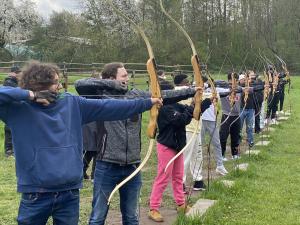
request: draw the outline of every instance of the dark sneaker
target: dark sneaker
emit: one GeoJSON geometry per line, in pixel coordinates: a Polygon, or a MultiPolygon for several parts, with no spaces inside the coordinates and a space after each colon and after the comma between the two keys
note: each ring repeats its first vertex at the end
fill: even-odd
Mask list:
{"type": "Polygon", "coordinates": [[[5,156],[8,157],[15,155],[14,154],[13,150],[7,149],[9,150],[5,150],[5,156]]]}
{"type": "Polygon", "coordinates": [[[254,142],[250,142],[249,145],[250,148],[254,146],[254,142]]]}
{"type": "Polygon", "coordinates": [[[202,180],[200,181],[195,181],[193,186],[193,190],[198,191],[207,189],[206,188],[206,187],[203,181],[202,180]]]}
{"type": "Polygon", "coordinates": [[[90,180],[89,174],[88,176],[85,172],[84,174],[84,179],[88,180],[89,178],[90,180]]]}

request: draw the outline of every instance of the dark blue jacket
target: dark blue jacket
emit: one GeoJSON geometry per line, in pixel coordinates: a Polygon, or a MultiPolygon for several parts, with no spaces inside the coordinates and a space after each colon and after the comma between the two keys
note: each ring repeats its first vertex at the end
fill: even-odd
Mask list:
{"type": "Polygon", "coordinates": [[[0,118],[11,128],[16,162],[17,188],[19,192],[54,192],[75,189],[82,187],[82,156],[83,152],[82,147],[82,131],[81,126],[92,121],[101,120],[121,120],[142,112],[151,108],[152,104],[150,99],[125,100],[105,100],[87,99],[67,93],[61,94],[56,102],[46,106],[29,101],[29,91],[18,88],[2,87],[0,90],[0,118]]]}

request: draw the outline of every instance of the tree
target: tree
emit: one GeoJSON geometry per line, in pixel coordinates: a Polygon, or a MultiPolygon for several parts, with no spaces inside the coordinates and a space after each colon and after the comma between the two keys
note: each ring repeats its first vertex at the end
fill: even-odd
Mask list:
{"type": "Polygon", "coordinates": [[[18,5],[14,5],[13,0],[1,0],[0,9],[0,48],[4,48],[7,43],[21,39],[27,39],[30,35],[31,29],[38,20],[39,18],[36,13],[34,9],[34,3],[29,0],[22,0],[18,5]]]}
{"type": "MultiPolygon", "coordinates": [[[[184,28],[190,35],[194,42],[200,56],[200,61],[208,63],[210,69],[218,71],[226,56],[223,72],[233,68],[238,71],[241,67],[246,68],[258,67],[263,68],[263,64],[257,55],[260,48],[271,60],[276,61],[273,52],[284,58],[291,69],[300,71],[299,57],[300,45],[300,5],[297,0],[163,0],[165,8],[184,28]],[[209,62],[206,62],[207,55],[210,55],[209,62]]],[[[34,6],[31,1],[25,0],[15,7],[12,0],[2,0],[0,7],[0,51],[6,43],[12,42],[13,38],[26,39],[32,36],[30,44],[36,52],[40,52],[40,59],[48,61],[99,62],[117,61],[130,62],[137,62],[146,61],[147,55],[145,45],[140,36],[134,32],[134,27],[115,12],[105,0],[83,0],[82,14],[78,15],[64,11],[59,13],[53,13],[48,24],[41,24],[35,26],[34,6]]],[[[190,64],[189,59],[191,54],[189,45],[185,38],[162,12],[158,0],[113,0],[115,6],[141,26],[149,38],[159,64],[190,64]]]]}
{"type": "MultiPolygon", "coordinates": [[[[111,60],[117,60],[130,61],[131,56],[136,56],[140,49],[136,47],[139,42],[139,37],[134,33],[134,29],[132,25],[115,12],[108,3],[104,0],[95,1],[95,0],[84,0],[85,10],[84,15],[88,21],[92,30],[93,34],[91,38],[94,39],[94,43],[97,43],[98,57],[102,59],[111,60]]],[[[115,6],[126,15],[132,19],[138,24],[140,16],[136,7],[136,2],[133,0],[117,0],[113,2],[115,6]]],[[[137,60],[139,57],[136,57],[137,60]]]]}
{"type": "Polygon", "coordinates": [[[65,61],[70,62],[90,62],[94,60],[91,56],[93,52],[93,43],[90,37],[90,30],[89,25],[87,21],[83,16],[76,14],[71,13],[67,11],[63,11],[58,13],[56,12],[52,13],[48,24],[40,24],[33,29],[33,37],[28,43],[34,50],[38,55],[40,60],[48,61],[61,62],[65,61]]]}

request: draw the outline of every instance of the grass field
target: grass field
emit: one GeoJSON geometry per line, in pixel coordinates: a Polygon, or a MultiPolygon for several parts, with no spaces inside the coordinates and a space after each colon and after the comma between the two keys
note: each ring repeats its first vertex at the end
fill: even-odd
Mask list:
{"type": "MultiPolygon", "coordinates": [[[[237,172],[233,171],[225,178],[235,180],[235,186],[231,188],[226,188],[216,179],[211,186],[210,191],[206,191],[201,193],[192,199],[193,203],[198,197],[217,200],[217,204],[206,212],[205,216],[198,218],[188,219],[181,216],[177,221],[178,225],[190,224],[233,225],[252,225],[256,224],[263,225],[295,225],[300,224],[300,178],[299,174],[300,168],[300,151],[298,147],[300,132],[299,128],[300,122],[299,114],[300,110],[300,102],[297,100],[300,95],[300,78],[295,77],[293,80],[293,87],[289,97],[286,93],[286,108],[290,97],[292,104],[292,116],[288,121],[279,125],[275,132],[271,132],[271,144],[266,147],[261,147],[262,152],[259,156],[243,157],[240,162],[250,162],[250,167],[247,172],[237,172]]],[[[16,182],[14,164],[14,158],[5,158],[3,152],[0,155],[0,225],[7,225],[16,224],[16,219],[19,202],[19,194],[16,193],[16,182]]],[[[146,167],[147,172],[143,172],[143,186],[141,196],[141,206],[147,207],[149,194],[151,190],[151,186],[156,170],[156,155],[152,153],[152,156],[146,167]]],[[[80,224],[86,225],[91,210],[92,188],[91,182],[85,180],[84,187],[81,192],[80,224]]],[[[165,196],[164,201],[165,206],[173,206],[173,199],[169,196],[165,196]]],[[[144,133],[143,133],[143,155],[147,149],[148,141],[144,133]]],[[[145,113],[143,119],[143,131],[145,131],[148,121],[148,113],[145,113]]],[[[0,146],[3,146],[3,124],[1,124],[0,131],[0,146]]],[[[118,208],[118,199],[114,199],[111,208],[118,208]]],[[[232,162],[227,162],[227,168],[232,168],[232,162]]]]}

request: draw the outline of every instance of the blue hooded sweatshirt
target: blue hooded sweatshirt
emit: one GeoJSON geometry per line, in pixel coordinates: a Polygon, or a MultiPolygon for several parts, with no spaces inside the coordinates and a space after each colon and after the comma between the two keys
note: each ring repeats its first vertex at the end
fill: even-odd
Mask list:
{"type": "Polygon", "coordinates": [[[17,190],[22,193],[39,192],[54,192],[82,188],[83,167],[82,159],[83,155],[82,144],[82,131],[81,126],[92,121],[101,120],[105,121],[122,120],[143,112],[151,108],[152,104],[150,99],[122,100],[111,100],[87,99],[67,93],[61,94],[55,103],[45,106],[29,100],[29,91],[18,88],[6,87],[0,87],[0,117],[10,128],[12,132],[13,144],[15,152],[17,184],[17,190]]]}

